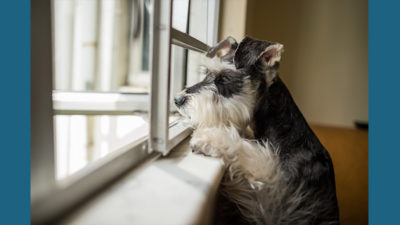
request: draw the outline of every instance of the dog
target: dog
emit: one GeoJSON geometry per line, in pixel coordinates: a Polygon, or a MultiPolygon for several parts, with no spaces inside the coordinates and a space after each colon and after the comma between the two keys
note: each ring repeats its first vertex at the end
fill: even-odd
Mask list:
{"type": "Polygon", "coordinates": [[[195,85],[186,88],[175,97],[175,103],[179,112],[187,123],[195,129],[189,144],[194,152],[223,159],[226,170],[222,183],[222,193],[240,213],[245,222],[249,224],[308,224],[339,224],[339,217],[333,165],[329,154],[313,132],[295,103],[289,91],[277,74],[283,50],[282,44],[245,37],[239,44],[233,37],[228,37],[209,50],[203,60],[200,72],[204,79],[195,85]]]}

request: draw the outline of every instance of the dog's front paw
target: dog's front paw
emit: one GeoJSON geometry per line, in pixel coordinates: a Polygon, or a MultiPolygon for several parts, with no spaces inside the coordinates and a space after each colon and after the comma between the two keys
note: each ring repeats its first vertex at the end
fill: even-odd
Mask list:
{"type": "Polygon", "coordinates": [[[207,156],[212,156],[211,153],[211,147],[208,145],[199,144],[196,139],[192,139],[190,144],[192,152],[197,154],[201,154],[207,156]]]}
{"type": "Polygon", "coordinates": [[[220,150],[215,147],[215,136],[207,129],[200,129],[202,130],[197,130],[194,132],[190,141],[190,146],[193,152],[198,154],[202,154],[208,156],[215,157],[219,157],[220,155],[220,150]]]}

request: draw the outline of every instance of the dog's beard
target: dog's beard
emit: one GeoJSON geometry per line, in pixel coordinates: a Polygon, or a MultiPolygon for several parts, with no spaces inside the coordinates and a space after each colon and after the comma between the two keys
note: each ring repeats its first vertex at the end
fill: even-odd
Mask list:
{"type": "Polygon", "coordinates": [[[196,128],[195,124],[192,123],[191,119],[190,114],[188,114],[185,106],[177,108],[177,110],[181,116],[180,119],[179,119],[182,124],[188,127],[195,128],[196,128]]]}
{"type": "Polygon", "coordinates": [[[253,102],[249,96],[245,95],[238,95],[230,98],[226,98],[217,95],[208,89],[198,94],[189,97],[186,104],[178,109],[179,112],[182,116],[182,121],[188,125],[195,128],[202,127],[202,128],[209,127],[218,127],[229,126],[234,127],[240,130],[244,129],[248,124],[251,118],[253,102]]]}
{"type": "Polygon", "coordinates": [[[195,128],[199,126],[206,127],[211,126],[212,123],[216,123],[218,121],[217,116],[219,114],[217,107],[214,102],[214,96],[213,91],[209,90],[203,90],[199,93],[193,94],[186,96],[187,102],[182,106],[178,108],[178,112],[182,115],[182,121],[186,124],[190,126],[195,128]]]}

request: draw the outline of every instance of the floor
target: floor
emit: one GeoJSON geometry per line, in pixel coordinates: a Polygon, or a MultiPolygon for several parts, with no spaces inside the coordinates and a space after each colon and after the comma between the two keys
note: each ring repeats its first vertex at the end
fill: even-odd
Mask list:
{"type": "Polygon", "coordinates": [[[320,126],[314,125],[312,128],[322,143],[329,152],[333,161],[335,172],[338,199],[339,203],[341,225],[359,225],[368,224],[368,131],[348,128],[341,128],[320,126]]]}

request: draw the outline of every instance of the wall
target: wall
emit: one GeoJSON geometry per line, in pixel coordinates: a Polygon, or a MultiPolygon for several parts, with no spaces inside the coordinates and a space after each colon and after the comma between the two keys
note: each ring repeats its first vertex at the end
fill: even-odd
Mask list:
{"type": "Polygon", "coordinates": [[[246,26],[247,0],[220,0],[220,7],[219,30],[219,40],[224,39],[229,36],[235,37],[234,38],[239,41],[245,36],[246,26]]]}
{"type": "MultiPolygon", "coordinates": [[[[354,119],[368,121],[368,0],[331,0],[308,0],[298,1],[282,0],[278,1],[272,0],[248,0],[247,9],[246,34],[255,38],[279,42],[285,45],[285,51],[281,64],[280,75],[290,90],[296,102],[305,116],[311,123],[338,126],[353,126],[354,119]]],[[[240,9],[237,20],[240,26],[240,9]]],[[[232,10],[230,14],[235,14],[232,10]]]]}

